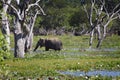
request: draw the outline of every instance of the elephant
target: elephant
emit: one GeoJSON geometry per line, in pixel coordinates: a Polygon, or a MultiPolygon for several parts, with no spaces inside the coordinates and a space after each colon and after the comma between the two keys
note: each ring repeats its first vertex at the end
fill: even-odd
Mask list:
{"type": "Polygon", "coordinates": [[[61,51],[60,50],[62,49],[62,42],[58,39],[57,38],[45,39],[40,38],[36,45],[35,49],[33,50],[36,51],[36,49],[40,46],[41,47],[45,47],[45,51],[49,51],[49,49],[52,49],[56,51],[57,50],[61,51]]]}

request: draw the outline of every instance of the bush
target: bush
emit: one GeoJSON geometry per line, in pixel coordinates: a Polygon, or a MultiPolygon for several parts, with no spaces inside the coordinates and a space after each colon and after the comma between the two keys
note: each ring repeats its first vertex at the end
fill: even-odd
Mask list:
{"type": "Polygon", "coordinates": [[[6,45],[7,44],[3,35],[0,33],[0,63],[2,61],[9,56],[9,52],[6,45]]]}
{"type": "Polygon", "coordinates": [[[6,44],[7,44],[3,35],[0,33],[0,79],[7,79],[8,73],[8,69],[7,71],[8,66],[7,65],[3,63],[4,59],[8,58],[10,54],[10,52],[9,52],[7,47],[6,44]]]}

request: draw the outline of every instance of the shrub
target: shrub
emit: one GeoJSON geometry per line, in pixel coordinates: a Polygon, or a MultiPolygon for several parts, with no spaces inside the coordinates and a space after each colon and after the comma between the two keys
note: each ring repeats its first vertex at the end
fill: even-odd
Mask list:
{"type": "Polygon", "coordinates": [[[4,65],[4,61],[3,63],[4,59],[8,58],[10,54],[10,52],[9,52],[7,47],[6,44],[7,44],[3,35],[0,33],[0,79],[6,80],[7,78],[8,80],[9,69],[8,71],[8,67],[5,63],[4,65]]]}

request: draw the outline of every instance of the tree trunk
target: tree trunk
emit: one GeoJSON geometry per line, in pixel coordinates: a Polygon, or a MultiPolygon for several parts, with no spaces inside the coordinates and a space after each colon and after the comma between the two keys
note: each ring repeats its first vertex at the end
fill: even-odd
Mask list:
{"type": "Polygon", "coordinates": [[[33,32],[30,36],[28,35],[26,36],[25,41],[25,52],[27,52],[31,50],[32,50],[33,37],[33,32]]]}
{"type": "Polygon", "coordinates": [[[14,57],[24,58],[24,53],[25,55],[24,49],[25,49],[24,45],[25,43],[25,39],[23,37],[23,33],[21,27],[22,26],[19,19],[16,20],[16,21],[14,35],[14,40],[15,38],[14,42],[15,40],[15,46],[14,57]]]}
{"type": "MultiPolygon", "coordinates": [[[[6,40],[7,44],[7,49],[10,50],[10,35],[9,22],[7,15],[7,13],[8,5],[4,4],[3,3],[3,7],[2,18],[2,32],[6,40]]],[[[9,0],[6,2],[10,4],[11,2],[11,0],[9,0]]]]}
{"type": "Polygon", "coordinates": [[[94,33],[94,28],[90,33],[90,39],[89,44],[89,48],[92,48],[93,39],[94,33]]]}
{"type": "Polygon", "coordinates": [[[29,23],[26,27],[30,28],[28,30],[28,34],[26,36],[25,41],[26,39],[25,44],[25,52],[28,52],[31,48],[32,50],[33,37],[33,29],[35,22],[35,21],[37,17],[38,11],[37,11],[35,15],[30,17],[29,22],[29,23]]]}
{"type": "Polygon", "coordinates": [[[102,42],[101,36],[101,32],[100,29],[101,31],[100,27],[100,23],[99,26],[98,24],[96,28],[98,37],[98,42],[96,48],[99,48],[102,42]]]}

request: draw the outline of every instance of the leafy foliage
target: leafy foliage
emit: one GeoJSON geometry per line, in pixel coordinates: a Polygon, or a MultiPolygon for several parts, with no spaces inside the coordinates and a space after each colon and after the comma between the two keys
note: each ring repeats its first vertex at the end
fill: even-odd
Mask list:
{"type": "Polygon", "coordinates": [[[81,26],[79,25],[86,23],[87,25],[88,21],[86,15],[86,14],[81,8],[80,11],[75,12],[71,17],[71,19],[69,21],[70,26],[73,26],[78,28],[79,27],[81,26]]]}
{"type": "Polygon", "coordinates": [[[6,68],[8,68],[6,64],[2,63],[4,60],[5,59],[9,57],[10,56],[10,52],[6,49],[8,49],[6,45],[7,44],[5,40],[3,35],[0,33],[0,78],[5,79],[6,79],[7,75],[8,77],[9,70],[6,68]]]}
{"type": "Polygon", "coordinates": [[[42,6],[45,6],[45,10],[44,8],[46,14],[47,15],[42,17],[42,21],[41,22],[39,21],[40,22],[40,26],[44,27],[46,29],[56,28],[57,26],[57,28],[60,27],[66,27],[66,28],[71,26],[69,23],[70,20],[74,13],[79,11],[80,9],[80,4],[78,0],[68,0],[70,1],[66,0],[61,0],[63,1],[59,0],[50,0],[48,1],[49,0],[42,2],[45,4],[42,6]]]}
{"type": "Polygon", "coordinates": [[[7,49],[6,43],[7,44],[5,40],[3,35],[0,33],[0,61],[3,61],[5,57],[6,59],[9,55],[9,51],[7,49]]]}

